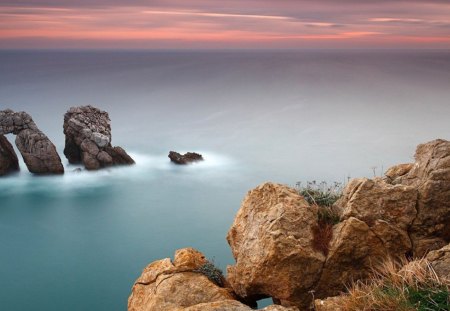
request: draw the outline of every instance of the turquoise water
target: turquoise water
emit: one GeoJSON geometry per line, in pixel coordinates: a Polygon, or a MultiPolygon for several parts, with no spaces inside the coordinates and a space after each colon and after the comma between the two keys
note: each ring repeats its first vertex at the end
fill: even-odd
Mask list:
{"type": "Polygon", "coordinates": [[[392,164],[411,161],[416,144],[440,137],[449,139],[450,58],[449,51],[395,52],[331,51],[276,52],[42,52],[0,51],[0,109],[27,110],[40,127],[53,141],[62,155],[64,137],[62,132],[63,114],[70,106],[91,104],[108,111],[112,120],[113,144],[122,146],[136,159],[137,165],[94,172],[75,173],[63,158],[67,174],[55,177],[34,177],[27,172],[23,163],[21,173],[0,179],[0,305],[6,310],[124,310],[133,283],[145,266],[153,260],[172,256],[175,249],[190,246],[201,250],[223,268],[234,262],[225,237],[246,191],[267,180],[293,185],[298,181],[314,180],[343,181],[349,176],[371,176],[373,166],[377,166],[377,174],[392,164]],[[172,166],[167,157],[169,150],[202,152],[207,161],[186,167],[172,166]]]}

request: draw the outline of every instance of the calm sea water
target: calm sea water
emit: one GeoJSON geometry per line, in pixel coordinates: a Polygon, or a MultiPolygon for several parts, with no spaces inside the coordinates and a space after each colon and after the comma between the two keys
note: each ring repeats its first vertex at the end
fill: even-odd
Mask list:
{"type": "Polygon", "coordinates": [[[23,164],[20,174],[0,179],[0,307],[6,310],[125,310],[132,284],[147,264],[157,259],[172,256],[175,249],[189,246],[198,248],[223,268],[233,262],[225,237],[246,191],[267,180],[291,185],[308,180],[344,181],[347,177],[370,176],[375,165],[377,174],[392,164],[411,161],[416,144],[437,138],[450,138],[450,53],[446,51],[309,51],[292,52],[44,52],[0,51],[0,109],[26,110],[62,153],[64,138],[62,131],[63,115],[70,106],[91,104],[108,111],[112,120],[113,144],[123,146],[136,160],[138,165],[95,172],[74,173],[65,159],[66,175],[57,177],[35,177],[30,175],[23,164]],[[172,166],[166,157],[170,150],[202,152],[207,160],[203,163],[184,167],[172,166]]]}

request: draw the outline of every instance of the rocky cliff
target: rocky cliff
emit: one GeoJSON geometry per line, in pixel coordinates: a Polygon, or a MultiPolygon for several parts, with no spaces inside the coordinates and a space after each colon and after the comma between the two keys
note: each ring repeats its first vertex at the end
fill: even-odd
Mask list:
{"type": "MultiPolygon", "coordinates": [[[[280,184],[265,183],[250,191],[245,198],[228,233],[227,239],[231,247],[236,263],[227,269],[226,288],[218,289],[204,277],[193,273],[194,267],[187,270],[180,268],[176,254],[174,263],[167,259],[150,264],[135,284],[129,300],[129,310],[247,310],[238,300],[251,304],[259,299],[271,297],[275,303],[288,308],[307,310],[313,306],[314,299],[334,296],[344,292],[350,283],[370,277],[375,266],[388,259],[399,262],[407,258],[419,258],[427,255],[436,271],[441,274],[449,274],[450,210],[450,141],[436,140],[418,146],[415,156],[415,163],[402,164],[389,169],[384,178],[369,179],[365,178],[351,180],[333,208],[338,212],[338,221],[329,225],[329,232],[324,236],[317,236],[323,234],[318,206],[309,204],[296,190],[280,184]],[[326,249],[317,246],[317,242],[327,237],[326,249]],[[195,291],[187,290],[195,287],[195,291]]],[[[203,259],[194,260],[199,266],[205,258],[196,254],[203,259]]]]}

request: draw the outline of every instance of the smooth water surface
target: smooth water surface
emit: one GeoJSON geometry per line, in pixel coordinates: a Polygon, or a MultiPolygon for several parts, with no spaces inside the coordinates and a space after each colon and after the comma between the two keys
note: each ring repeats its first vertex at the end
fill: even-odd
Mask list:
{"type": "Polygon", "coordinates": [[[21,173],[0,179],[0,306],[6,310],[125,310],[132,284],[145,266],[153,260],[172,256],[175,249],[189,246],[198,248],[222,268],[234,262],[225,237],[246,191],[267,180],[290,185],[307,180],[345,181],[347,177],[370,176],[375,165],[377,174],[390,165],[411,161],[416,144],[437,138],[450,138],[450,55],[448,51],[310,51],[283,52],[158,52],[0,51],[0,109],[24,110],[30,113],[38,125],[53,141],[63,157],[64,137],[62,132],[63,114],[70,106],[91,104],[108,111],[112,120],[113,144],[122,146],[136,159],[137,165],[94,172],[75,173],[63,158],[67,174],[56,177],[35,177],[30,175],[23,164],[21,173]],[[202,152],[206,162],[184,167],[172,166],[167,157],[169,150],[202,152]]]}

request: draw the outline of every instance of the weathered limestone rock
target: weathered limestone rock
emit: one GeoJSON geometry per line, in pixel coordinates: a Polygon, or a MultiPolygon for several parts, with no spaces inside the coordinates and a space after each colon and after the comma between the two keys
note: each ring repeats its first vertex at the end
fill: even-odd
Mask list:
{"type": "Polygon", "coordinates": [[[426,258],[430,263],[436,273],[439,277],[439,278],[448,280],[450,283],[450,244],[449,244],[438,250],[430,251],[426,257],[426,258]]]}
{"type": "Polygon", "coordinates": [[[338,296],[334,297],[330,297],[326,299],[322,300],[320,299],[316,299],[314,305],[315,306],[314,310],[319,311],[342,311],[342,307],[341,309],[342,303],[342,298],[341,296],[338,296]]]}
{"type": "Polygon", "coordinates": [[[412,241],[413,249],[413,253],[415,257],[421,257],[431,250],[439,249],[450,242],[450,197],[450,142],[445,140],[438,139],[418,146],[415,155],[415,162],[410,169],[406,173],[393,179],[396,183],[415,187],[418,191],[418,198],[416,206],[417,214],[409,230],[409,234],[412,241]]]}
{"type": "Polygon", "coordinates": [[[363,178],[361,179],[354,179],[348,184],[344,190],[342,198],[335,205],[340,211],[343,220],[353,217],[365,222],[370,228],[372,232],[382,241],[388,252],[389,256],[400,258],[411,252],[412,245],[408,234],[408,230],[416,216],[417,212],[416,207],[418,191],[415,187],[402,185],[392,185],[379,178],[371,179],[363,178]]]}
{"type": "Polygon", "coordinates": [[[71,164],[83,163],[88,170],[96,170],[100,168],[115,165],[127,165],[136,163],[121,147],[112,147],[111,142],[111,127],[108,113],[91,106],[83,106],[79,107],[73,107],[64,115],[64,133],[66,136],[64,153],[71,164]]]}
{"type": "Polygon", "coordinates": [[[374,265],[380,263],[383,259],[387,258],[388,253],[381,240],[374,234],[366,223],[354,217],[350,217],[337,225],[334,230],[329,252],[327,259],[322,271],[320,279],[315,289],[315,297],[321,298],[336,295],[345,290],[345,286],[350,284],[352,281],[368,277],[371,273],[374,265]]]}
{"type": "Polygon", "coordinates": [[[129,297],[128,306],[129,311],[150,311],[183,310],[186,308],[205,303],[217,302],[227,300],[235,300],[235,298],[229,289],[220,287],[209,280],[208,277],[195,271],[207,262],[203,254],[193,249],[184,249],[176,251],[173,263],[169,258],[153,262],[145,268],[141,276],[138,278],[133,287],[131,296],[129,297]]]}
{"type": "Polygon", "coordinates": [[[19,166],[18,159],[13,147],[4,135],[0,135],[0,176],[16,171],[19,171],[19,166]]]}
{"type": "MultiPolygon", "coordinates": [[[[236,300],[236,297],[230,288],[221,287],[209,280],[208,277],[198,271],[202,266],[208,262],[203,254],[192,248],[184,248],[176,251],[173,262],[168,258],[156,261],[145,268],[142,274],[135,283],[128,301],[128,311],[247,311],[252,311],[250,307],[236,300]]],[[[262,309],[268,311],[298,311],[298,308],[285,308],[281,306],[272,306],[262,309]]]]}
{"type": "MultiPolygon", "coordinates": [[[[235,300],[224,300],[220,301],[207,303],[198,304],[194,306],[186,308],[179,310],[188,311],[250,311],[255,310],[248,306],[239,302],[235,300]]],[[[299,309],[295,307],[291,307],[287,308],[280,305],[272,305],[258,310],[267,311],[299,311],[299,309]]]]}
{"type": "Polygon", "coordinates": [[[204,159],[202,155],[197,153],[189,152],[183,155],[179,153],[174,151],[170,151],[168,156],[173,163],[182,165],[189,164],[194,162],[203,161],[204,159]]]}
{"type": "Polygon", "coordinates": [[[54,145],[45,134],[40,131],[30,116],[24,112],[15,112],[9,109],[7,110],[0,111],[0,135],[11,133],[16,134],[16,144],[30,172],[37,174],[61,174],[65,172],[59,156],[54,145]]]}
{"type": "Polygon", "coordinates": [[[374,179],[362,178],[364,179],[355,179],[348,185],[344,191],[343,197],[335,204],[342,209],[342,218],[347,219],[350,217],[354,217],[366,222],[367,224],[372,225],[375,220],[383,220],[398,227],[399,228],[405,230],[409,227],[416,216],[416,211],[417,191],[414,187],[401,185],[391,185],[378,178],[374,179]]]}
{"type": "Polygon", "coordinates": [[[242,297],[253,298],[272,297],[280,301],[282,305],[308,306],[312,296],[308,293],[319,279],[322,266],[325,260],[324,255],[312,247],[312,228],[317,225],[317,209],[311,208],[308,204],[295,190],[282,185],[266,183],[250,191],[244,200],[231,228],[228,233],[227,239],[232,249],[236,264],[228,267],[228,280],[236,293],[242,297]]]}
{"type": "Polygon", "coordinates": [[[408,163],[404,164],[399,164],[392,167],[388,169],[385,173],[385,178],[388,183],[395,184],[399,184],[402,177],[408,173],[414,166],[415,165],[411,163],[408,163]]]}

